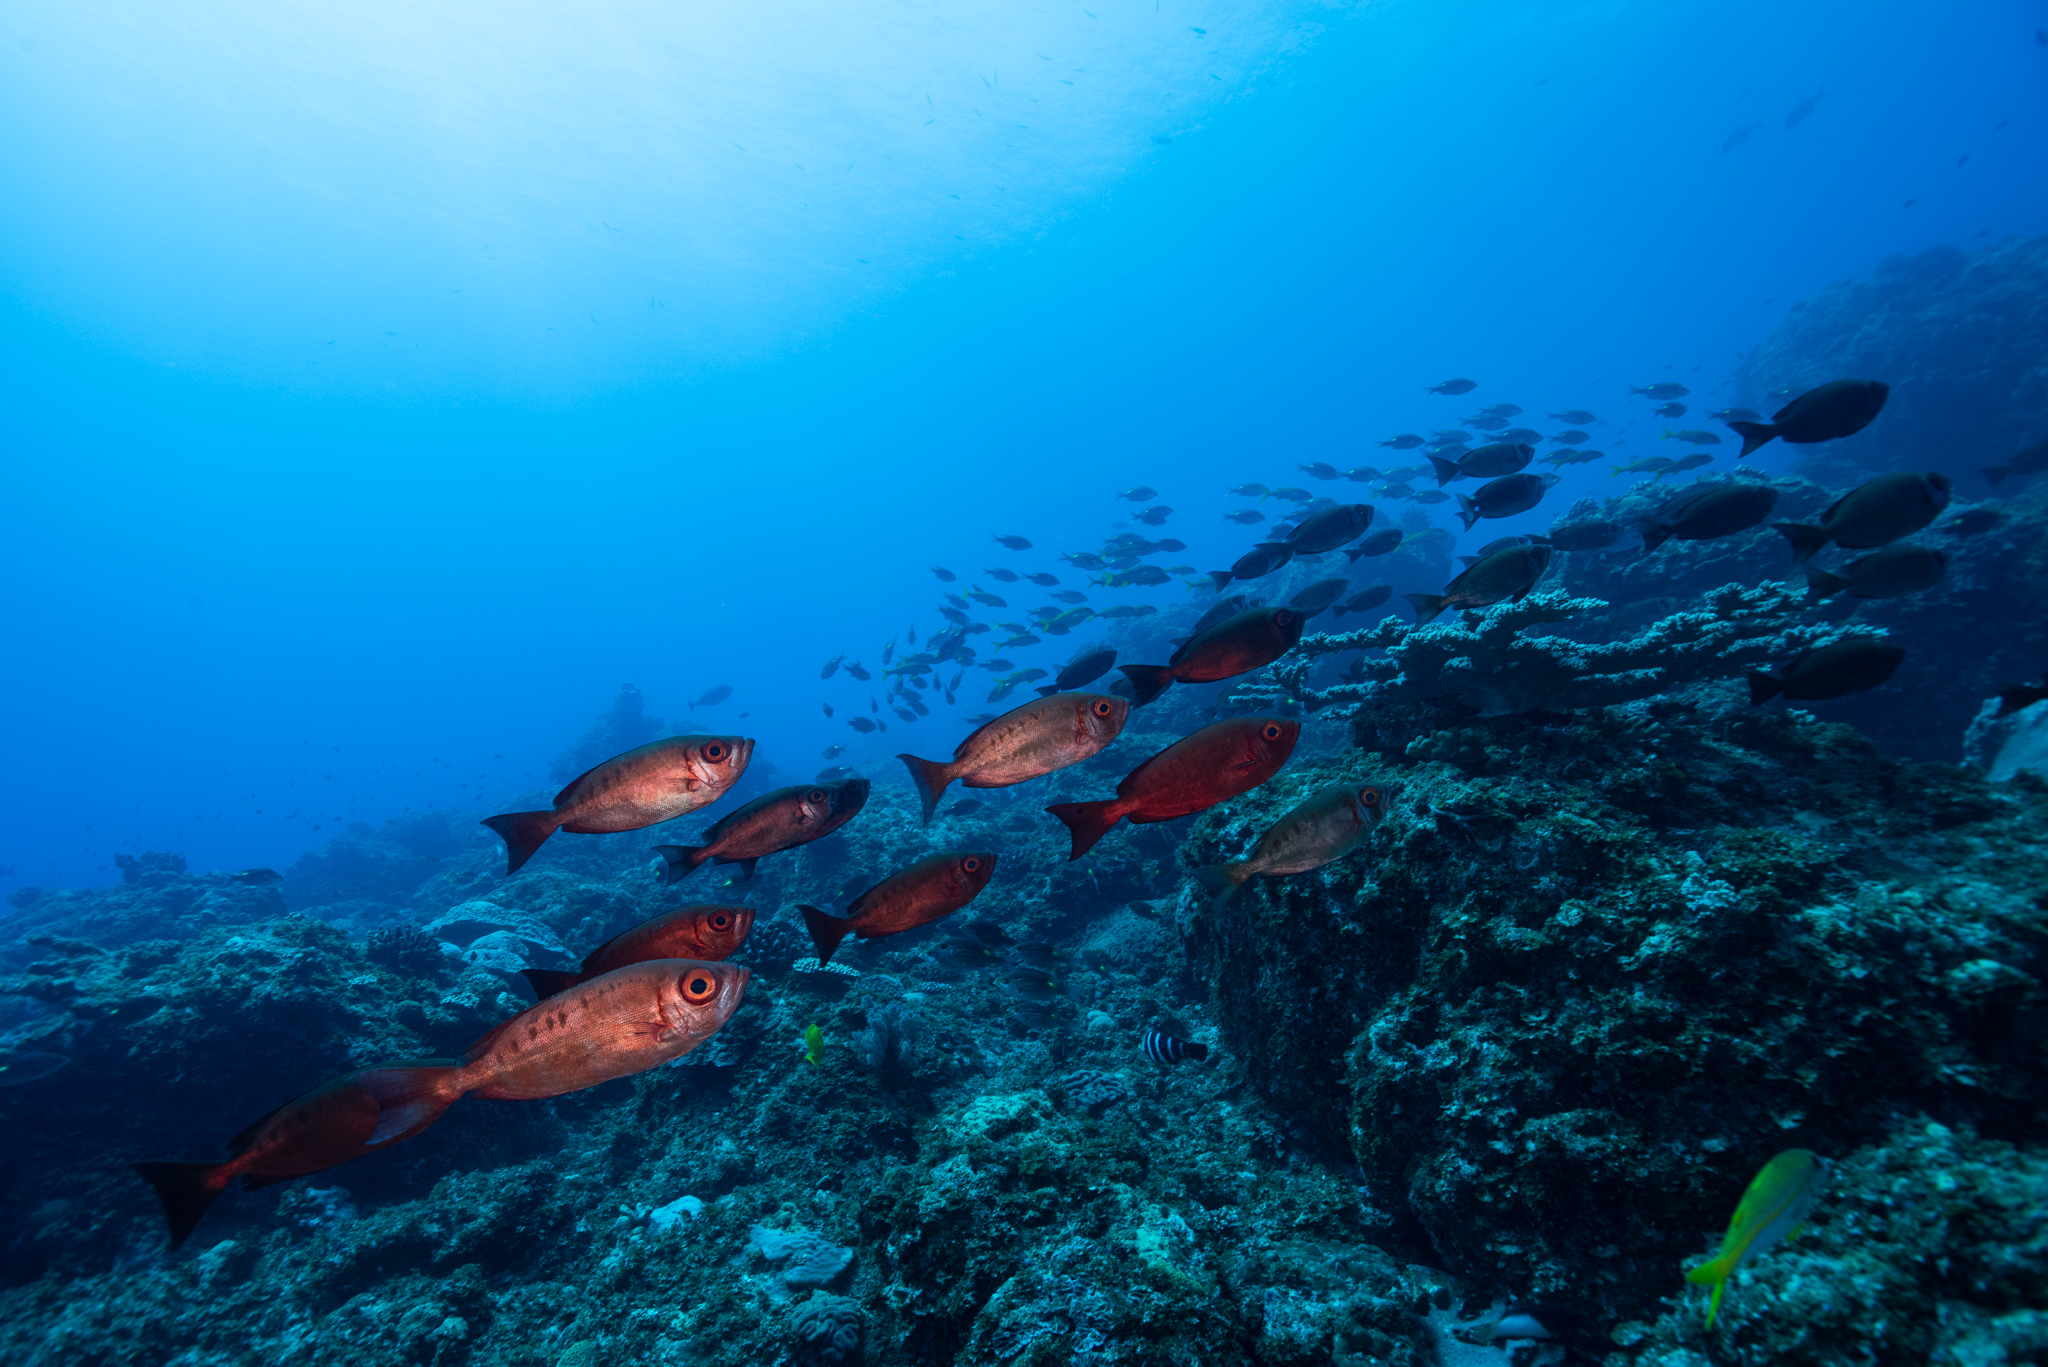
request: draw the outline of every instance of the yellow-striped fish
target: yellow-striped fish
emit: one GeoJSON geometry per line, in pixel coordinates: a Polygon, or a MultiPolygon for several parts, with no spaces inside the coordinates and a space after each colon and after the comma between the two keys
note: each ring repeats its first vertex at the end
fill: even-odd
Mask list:
{"type": "Polygon", "coordinates": [[[1748,1187],[1733,1216],[1717,1258],[1686,1273],[1689,1283],[1713,1287],[1706,1325],[1712,1326],[1728,1279],[1744,1261],[1800,1230],[1827,1178],[1827,1163],[1809,1150],[1797,1149],[1780,1153],[1768,1162],[1748,1187]]]}

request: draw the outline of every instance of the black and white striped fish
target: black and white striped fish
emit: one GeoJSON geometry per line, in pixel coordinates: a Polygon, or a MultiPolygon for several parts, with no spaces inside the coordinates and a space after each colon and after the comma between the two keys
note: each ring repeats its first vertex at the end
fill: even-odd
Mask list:
{"type": "Polygon", "coordinates": [[[1186,1042],[1156,1029],[1146,1030],[1142,1040],[1143,1051],[1149,1059],[1163,1063],[1175,1063],[1183,1060],[1204,1061],[1208,1055],[1207,1045],[1186,1042]]]}

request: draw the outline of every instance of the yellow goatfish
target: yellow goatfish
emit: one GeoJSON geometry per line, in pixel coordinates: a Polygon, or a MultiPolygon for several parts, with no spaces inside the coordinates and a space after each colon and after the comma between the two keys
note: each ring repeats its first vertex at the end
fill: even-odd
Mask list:
{"type": "Polygon", "coordinates": [[[1827,1163],[1810,1150],[1795,1149],[1778,1154],[1766,1164],[1745,1192],[1731,1220],[1718,1257],[1686,1273],[1689,1282],[1714,1288],[1705,1324],[1712,1326],[1728,1279],[1744,1261],[1799,1231],[1827,1179],[1827,1163]]]}

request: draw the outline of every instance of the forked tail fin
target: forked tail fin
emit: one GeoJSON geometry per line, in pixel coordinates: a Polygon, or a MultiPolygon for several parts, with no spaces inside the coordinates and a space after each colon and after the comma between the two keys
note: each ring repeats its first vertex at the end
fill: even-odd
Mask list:
{"type": "Polygon", "coordinates": [[[945,789],[953,779],[948,765],[922,759],[906,753],[898,755],[909,771],[922,805],[922,822],[929,824],[945,789]]]}
{"type": "Polygon", "coordinates": [[[152,1186],[162,1205],[169,1229],[171,1250],[176,1250],[186,1241],[225,1186],[226,1179],[219,1176],[223,1164],[196,1162],[145,1162],[131,1165],[134,1171],[152,1186]]]}
{"type": "Polygon", "coordinates": [[[1441,595],[1411,593],[1402,596],[1416,609],[1418,627],[1426,625],[1440,615],[1449,604],[1449,599],[1441,595]]]}
{"type": "Polygon", "coordinates": [[[1806,601],[1808,605],[1820,602],[1842,591],[1846,584],[1844,579],[1827,571],[1808,565],[1805,572],[1809,583],[1809,593],[1806,601]]]}
{"type": "Polygon", "coordinates": [[[1462,494],[1457,496],[1459,505],[1458,515],[1463,523],[1465,531],[1470,531],[1483,516],[1474,500],[1462,494]]]}
{"type": "Polygon", "coordinates": [[[1069,862],[1080,858],[1111,829],[1122,816],[1115,800],[1053,804],[1044,809],[1066,824],[1072,834],[1072,849],[1069,862]]]}
{"type": "Polygon", "coordinates": [[[569,971],[532,968],[524,968],[518,971],[533,989],[537,1000],[543,1000],[558,994],[580,981],[581,974],[569,971]]]}
{"type": "Polygon", "coordinates": [[[1726,424],[1743,438],[1743,445],[1738,454],[1737,459],[1746,457],[1779,435],[1779,429],[1774,425],[1740,421],[1731,421],[1726,424]]]}
{"type": "Polygon", "coordinates": [[[1211,895],[1211,911],[1220,910],[1249,879],[1247,863],[1239,862],[1200,867],[1193,871],[1193,875],[1211,895]]]}
{"type": "Polygon", "coordinates": [[[1142,706],[1159,696],[1173,681],[1171,666],[1153,665],[1125,665],[1118,668],[1129,679],[1133,687],[1134,697],[1133,706],[1142,706]]]}
{"type": "Polygon", "coordinates": [[[558,828],[559,819],[553,811],[532,811],[497,815],[485,819],[482,823],[500,835],[507,847],[507,876],[517,872],[533,855],[544,841],[558,828]]]}
{"type": "Polygon", "coordinates": [[[799,904],[798,908],[812,937],[821,965],[829,961],[833,953],[849,932],[850,920],[833,916],[813,906],[799,904]]]}
{"type": "Polygon", "coordinates": [[[1791,523],[1773,523],[1773,527],[1785,537],[1792,547],[1795,564],[1801,564],[1826,547],[1831,538],[1829,532],[1821,527],[1791,523]]]}
{"type": "Polygon", "coordinates": [[[1783,690],[1784,684],[1778,677],[1758,672],[1747,675],[1751,695],[1750,699],[1751,705],[1759,705],[1771,699],[1783,690]]]}
{"type": "Polygon", "coordinates": [[[663,858],[662,882],[665,886],[677,883],[711,857],[703,846],[657,845],[652,849],[663,858]]]}

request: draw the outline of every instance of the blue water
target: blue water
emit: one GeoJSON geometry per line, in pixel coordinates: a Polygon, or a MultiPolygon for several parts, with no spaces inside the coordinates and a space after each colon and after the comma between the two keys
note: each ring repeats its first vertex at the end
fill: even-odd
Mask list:
{"type": "MultiPolygon", "coordinates": [[[[1721,403],[1735,363],[1797,299],[1897,253],[2048,229],[2048,53],[2038,4],[1041,3],[951,11],[908,5],[698,8],[367,5],[336,11],[202,2],[182,7],[17,3],[0,16],[0,569],[6,580],[4,887],[108,882],[115,852],[178,849],[199,869],[288,864],[338,827],[422,807],[503,810],[629,681],[671,722],[716,683],[735,694],[697,718],[760,738],[759,759],[807,775],[834,741],[862,757],[950,747],[980,699],[868,743],[820,712],[878,691],[817,675],[824,659],[937,627],[935,562],[1026,606],[1040,600],[975,574],[984,565],[1058,569],[1056,551],[1094,547],[1129,513],[1116,488],[1154,484],[1197,568],[1226,566],[1254,537],[1220,520],[1228,484],[1303,484],[1296,462],[1405,464],[1373,440],[1447,425],[1486,402],[1598,411],[1614,456],[1650,455],[1656,426],[1624,387],[1674,379],[1721,403]],[[1454,374],[1482,381],[1464,400],[1422,392],[1454,374]],[[1037,543],[1020,557],[988,540],[1014,531],[1037,543]]],[[[1613,488],[1604,465],[1576,471],[1527,518],[1481,524],[1459,547],[1544,525],[1576,495],[1613,488]]],[[[1092,601],[1186,602],[1180,583],[1092,601]]],[[[1019,655],[1053,669],[1088,632],[1019,655]]]]}

